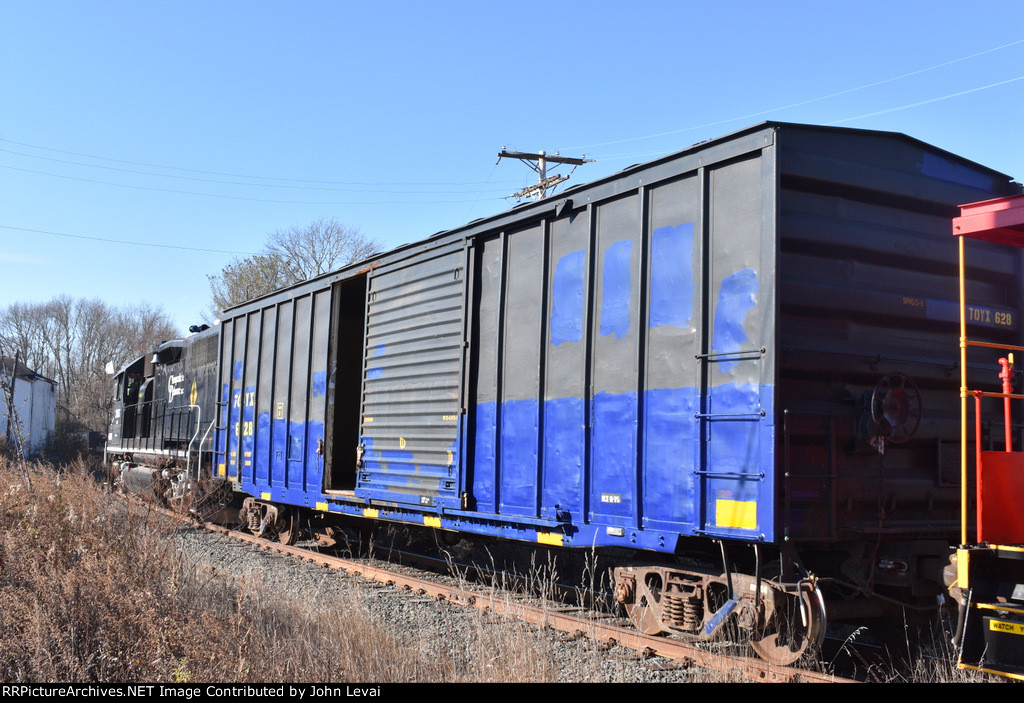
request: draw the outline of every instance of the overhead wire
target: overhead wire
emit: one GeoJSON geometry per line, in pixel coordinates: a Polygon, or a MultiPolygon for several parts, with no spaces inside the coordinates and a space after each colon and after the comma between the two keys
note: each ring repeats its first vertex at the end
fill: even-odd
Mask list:
{"type": "MultiPolygon", "coordinates": [[[[451,182],[379,182],[339,181],[289,178],[272,176],[257,176],[242,174],[204,170],[133,161],[64,150],[22,142],[0,137],[0,143],[14,144],[19,146],[86,158],[96,159],[137,166],[142,166],[169,170],[173,170],[210,175],[259,180],[270,180],[290,182],[329,185],[395,186],[473,186],[480,185],[481,181],[451,182]]],[[[92,164],[84,164],[68,161],[67,163],[77,163],[84,166],[94,166],[100,168],[111,168],[92,164]]],[[[168,177],[174,177],[169,174],[147,174],[168,177]]],[[[43,157],[21,154],[35,158],[47,158],[43,157]]]]}
{"type": "MultiPolygon", "coordinates": [[[[257,176],[219,171],[213,171],[129,160],[52,148],[0,137],[0,143],[8,144],[89,159],[94,159],[129,165],[224,177],[266,181],[277,181],[281,183],[253,183],[201,178],[193,176],[154,173],[29,154],[0,147],[0,151],[18,156],[90,168],[96,168],[153,177],[174,178],[213,184],[299,190],[416,195],[456,194],[464,191],[421,191],[379,190],[372,188],[340,188],[332,186],[374,186],[382,188],[393,188],[403,186],[450,187],[478,185],[480,181],[458,182],[364,182],[299,179],[270,176],[257,176]]],[[[778,107],[731,118],[654,134],[621,139],[563,149],[567,151],[652,139],[751,118],[836,97],[900,80],[1024,43],[1023,39],[889,78],[778,107]]],[[[263,198],[119,183],[22,168],[0,163],[0,168],[115,187],[265,203],[311,205],[423,205],[422,200],[309,201],[263,198]]],[[[825,124],[835,125],[943,101],[1024,80],[1024,75],[929,99],[832,121],[825,124]]],[[[1,225],[5,229],[112,243],[218,253],[248,255],[252,253],[164,244],[137,242],[1,225]]],[[[486,192],[500,192],[496,189],[488,190],[495,169],[493,168],[473,200],[430,200],[431,203],[470,203],[470,214],[486,192]]],[[[664,154],[664,149],[603,155],[600,160],[608,161],[664,154]]]]}
{"type": "MultiPolygon", "coordinates": [[[[970,94],[1024,80],[1024,75],[1005,80],[928,99],[838,120],[831,121],[823,124],[830,126],[890,113],[930,104],[970,94]]],[[[603,162],[625,159],[633,159],[648,156],[662,155],[666,153],[664,149],[641,152],[636,152],[607,155],[601,155],[596,158],[603,162]]]]}
{"type": "Polygon", "coordinates": [[[833,121],[825,124],[833,125],[871,117],[942,101],[992,88],[1001,86],[1018,81],[1024,80],[1024,75],[983,86],[957,92],[938,97],[912,103],[839,120],[833,121]]]}
{"type": "MultiPolygon", "coordinates": [[[[995,47],[896,76],[821,96],[777,107],[730,118],[659,133],[564,148],[562,151],[578,151],[603,146],[657,138],[720,125],[761,116],[825,100],[904,79],[1018,45],[1024,44],[1024,38],[995,47]]],[[[626,158],[643,154],[621,155],[615,158],[626,158]]],[[[973,92],[1000,84],[985,87],[962,93],[973,92]]],[[[853,117],[843,121],[851,121],[862,117],[853,117]]],[[[885,114],[880,112],[873,114],[885,114]]]]}
{"type": "Polygon", "coordinates": [[[0,224],[0,229],[4,229],[78,239],[137,246],[173,249],[211,253],[219,253],[249,256],[255,252],[249,252],[193,247],[169,244],[141,242],[66,233],[38,229],[26,228],[0,224]]]}
{"type": "MultiPolygon", "coordinates": [[[[279,189],[312,190],[343,192],[377,192],[411,194],[435,194],[473,192],[471,191],[404,191],[388,190],[384,191],[366,188],[344,188],[330,187],[326,185],[318,186],[282,185],[267,183],[251,183],[201,178],[193,176],[155,173],[95,164],[89,164],[68,160],[23,153],[0,147],[0,152],[7,153],[18,156],[66,164],[162,178],[170,178],[216,184],[279,189]]],[[[378,185],[397,186],[402,184],[349,183],[344,185],[378,185]]],[[[439,183],[430,185],[478,185],[478,183],[452,184],[443,184],[439,183]]],[[[486,180],[483,185],[487,185],[486,180]]]]}
{"type": "MultiPolygon", "coordinates": [[[[17,167],[4,164],[0,164],[0,168],[21,172],[67,179],[83,182],[137,190],[147,190],[151,191],[255,202],[279,204],[312,205],[423,205],[425,201],[407,200],[336,201],[308,201],[249,197],[214,193],[208,193],[150,186],[117,183],[17,167]]],[[[441,200],[431,199],[428,204],[441,203],[457,203],[476,202],[468,200],[441,200]]],[[[436,192],[423,192],[422,195],[436,195],[436,192]]],[[[380,191],[385,194],[393,194],[387,191],[380,191]]],[[[398,194],[413,194],[408,192],[398,194]]]]}

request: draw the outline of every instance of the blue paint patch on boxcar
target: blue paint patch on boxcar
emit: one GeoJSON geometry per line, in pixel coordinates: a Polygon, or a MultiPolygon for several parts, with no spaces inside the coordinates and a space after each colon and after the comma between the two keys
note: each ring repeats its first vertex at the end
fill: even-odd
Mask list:
{"type": "Polygon", "coordinates": [[[364,435],[360,437],[360,441],[364,446],[364,470],[371,473],[375,470],[385,473],[391,473],[388,466],[388,462],[399,462],[411,464],[414,455],[411,451],[399,449],[395,450],[379,450],[374,448],[374,437],[364,435]]]}
{"type": "MultiPolygon", "coordinates": [[[[743,344],[749,340],[745,325],[747,313],[756,307],[759,283],[756,272],[751,267],[740,270],[722,280],[716,307],[712,341],[712,348],[719,353],[728,353],[740,351],[743,344]]],[[[720,368],[724,371],[729,371],[736,362],[730,361],[723,361],[720,368]]]]}
{"type": "Polygon", "coordinates": [[[475,510],[511,524],[518,518],[539,518],[555,521],[568,520],[596,545],[618,545],[671,551],[681,535],[708,534],[744,540],[773,538],[774,435],[771,386],[729,383],[708,388],[708,417],[702,421],[700,392],[694,387],[645,390],[640,408],[635,393],[597,393],[590,401],[580,398],[547,399],[540,414],[535,400],[505,401],[498,409],[493,401],[475,406],[471,495],[476,499],[475,510]],[[756,514],[757,528],[715,520],[718,499],[756,514]],[[535,506],[537,469],[541,480],[540,504],[535,506]],[[628,538],[607,530],[626,527],[628,538]],[[500,417],[501,435],[496,439],[495,416],[500,417]],[[542,456],[534,454],[539,431],[542,456]],[[589,407],[591,431],[587,430],[589,407]]]}
{"type": "Polygon", "coordinates": [[[710,393],[709,411],[713,416],[724,415],[722,419],[712,419],[708,440],[708,461],[715,471],[741,472],[752,467],[756,470],[760,467],[758,450],[759,438],[757,431],[760,425],[759,419],[756,415],[760,408],[760,387],[753,384],[737,384],[731,383],[713,387],[710,393]]]}
{"type": "Polygon", "coordinates": [[[579,342],[582,337],[583,320],[585,251],[579,250],[565,255],[557,261],[552,287],[552,308],[550,322],[550,342],[556,346],[566,342],[579,342]]]}
{"type": "Polygon", "coordinates": [[[282,417],[275,417],[272,421],[272,438],[271,485],[284,485],[286,474],[286,459],[288,439],[288,421],[282,417]]]}
{"type": "Polygon", "coordinates": [[[647,390],[644,395],[644,425],[643,482],[645,518],[661,525],[693,526],[697,519],[697,484],[694,472],[695,456],[695,414],[699,406],[697,389],[687,388],[657,389],[647,390]]]}
{"type": "Polygon", "coordinates": [[[324,423],[319,421],[311,420],[306,423],[306,468],[304,472],[302,488],[307,492],[319,492],[323,484],[323,457],[320,450],[324,436],[324,423]]]}
{"type": "Polygon", "coordinates": [[[693,255],[694,223],[683,223],[678,225],[662,227],[653,232],[651,246],[650,327],[673,325],[679,327],[688,326],[693,317],[694,299],[693,255]]]}
{"type": "Polygon", "coordinates": [[[964,185],[985,191],[991,191],[993,187],[993,178],[987,174],[979,172],[976,168],[946,158],[934,152],[924,151],[922,155],[922,162],[916,165],[924,175],[948,182],[964,185]]]}
{"type": "Polygon", "coordinates": [[[585,462],[585,436],[586,416],[585,403],[582,398],[560,398],[544,401],[544,455],[542,497],[542,506],[549,509],[550,517],[555,517],[555,513],[567,513],[574,519],[579,520],[582,514],[583,469],[585,462]]]}
{"type": "Polygon", "coordinates": [[[473,431],[472,446],[473,458],[470,477],[467,482],[472,488],[471,493],[475,500],[477,510],[496,512],[496,495],[494,481],[496,466],[496,435],[497,407],[494,401],[475,404],[471,427],[473,431]]]}
{"type": "Polygon", "coordinates": [[[243,405],[241,415],[241,444],[242,458],[241,463],[242,471],[248,476],[253,476],[253,457],[255,422],[255,385],[245,388],[243,399],[243,405]]]}
{"type": "Polygon", "coordinates": [[[241,381],[243,373],[243,361],[239,360],[234,362],[233,371],[233,377],[235,381],[241,381]]]}
{"type": "Polygon", "coordinates": [[[241,401],[242,393],[241,389],[235,389],[232,393],[228,416],[228,422],[226,427],[228,434],[228,462],[227,475],[232,476],[237,476],[239,463],[238,453],[239,449],[241,425],[241,401]]]}
{"type": "Polygon", "coordinates": [[[312,373],[312,391],[313,397],[322,396],[326,394],[327,382],[327,375],[325,371],[321,371],[312,373]]]}
{"type": "Polygon", "coordinates": [[[500,492],[501,512],[522,515],[534,515],[536,511],[538,472],[539,421],[539,403],[537,399],[507,400],[502,404],[501,427],[501,463],[500,492]]]}
{"type": "Polygon", "coordinates": [[[385,352],[386,346],[383,344],[379,344],[374,347],[374,356],[382,356],[385,352]]]}
{"type": "Polygon", "coordinates": [[[632,238],[613,243],[604,252],[602,284],[602,298],[600,316],[600,335],[605,336],[614,334],[618,340],[628,333],[631,319],[631,304],[633,289],[631,278],[632,268],[631,264],[633,243],[632,238]]]}
{"type": "Polygon", "coordinates": [[[606,518],[615,516],[614,524],[619,524],[636,513],[637,410],[637,398],[634,392],[615,394],[600,392],[593,397],[592,467],[591,490],[591,513],[599,513],[606,518]]]}
{"type": "Polygon", "coordinates": [[[774,430],[773,419],[774,389],[771,385],[741,384],[730,383],[710,389],[709,411],[714,419],[708,423],[706,442],[707,479],[703,495],[708,534],[747,539],[753,537],[774,540],[774,430]],[[730,520],[717,514],[719,501],[756,505],[756,524],[750,526],[730,525],[730,520]]]}
{"type": "Polygon", "coordinates": [[[270,465],[269,460],[271,445],[271,416],[269,412],[261,412],[257,417],[255,443],[255,459],[254,463],[256,480],[265,484],[269,483],[270,477],[270,465]]]}
{"type": "Polygon", "coordinates": [[[383,367],[373,367],[367,369],[366,375],[367,379],[373,379],[380,378],[383,374],[383,367]]]}
{"type": "MultiPolygon", "coordinates": [[[[288,427],[288,448],[287,457],[289,462],[301,462],[303,457],[304,437],[304,423],[300,422],[289,422],[288,427]]],[[[290,470],[289,472],[289,485],[293,480],[290,470]]]]}
{"type": "Polygon", "coordinates": [[[383,450],[378,452],[378,456],[384,461],[399,461],[408,463],[412,463],[414,455],[412,451],[397,449],[395,450],[383,450]]]}

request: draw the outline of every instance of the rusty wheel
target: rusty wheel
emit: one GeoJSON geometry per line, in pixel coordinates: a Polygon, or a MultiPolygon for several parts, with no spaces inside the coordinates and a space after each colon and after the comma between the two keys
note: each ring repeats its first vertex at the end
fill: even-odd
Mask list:
{"type": "Polygon", "coordinates": [[[782,666],[792,665],[806,653],[816,651],[823,640],[826,621],[824,603],[820,592],[813,583],[801,582],[798,594],[788,593],[771,581],[766,581],[772,592],[772,604],[767,610],[764,624],[751,636],[750,643],[755,652],[765,661],[782,666]]]}
{"type": "Polygon", "coordinates": [[[624,596],[623,603],[628,616],[635,627],[645,635],[655,635],[667,631],[662,624],[662,610],[661,595],[663,586],[660,574],[653,571],[645,573],[641,571],[636,579],[631,580],[627,588],[630,592],[624,596]]]}
{"type": "Polygon", "coordinates": [[[298,520],[294,509],[289,508],[282,510],[278,518],[278,526],[277,537],[278,541],[286,545],[293,545],[298,541],[299,529],[298,520]]]}

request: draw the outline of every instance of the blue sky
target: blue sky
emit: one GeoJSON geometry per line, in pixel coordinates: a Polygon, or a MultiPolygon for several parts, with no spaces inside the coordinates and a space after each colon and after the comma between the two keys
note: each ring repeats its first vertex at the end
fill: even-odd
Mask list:
{"type": "Polygon", "coordinates": [[[1024,2],[903,2],[509,2],[63,2],[0,0],[0,304],[44,301],[62,293],[120,304],[144,301],[161,305],[184,330],[209,305],[208,279],[238,253],[256,252],[272,231],[330,216],[394,247],[514,205],[504,197],[535,181],[534,173],[515,160],[495,161],[501,147],[596,158],[575,171],[569,184],[584,182],[768,119],[901,132],[1024,180],[1024,2]]]}

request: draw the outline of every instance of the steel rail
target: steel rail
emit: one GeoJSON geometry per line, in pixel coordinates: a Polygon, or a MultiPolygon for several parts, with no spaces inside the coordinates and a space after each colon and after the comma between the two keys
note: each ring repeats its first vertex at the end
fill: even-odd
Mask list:
{"type": "Polygon", "coordinates": [[[623,627],[568,612],[581,610],[575,607],[538,606],[516,601],[511,597],[436,582],[346,558],[327,555],[238,532],[212,523],[202,523],[206,529],[266,550],[289,556],[321,566],[349,573],[435,599],[500,615],[509,615],[536,625],[574,634],[581,634],[600,642],[620,645],[648,657],[658,656],[711,670],[727,672],[752,681],[776,683],[856,683],[856,681],[814,671],[774,665],[759,659],[720,654],[704,650],[684,641],[663,637],[643,635],[631,627],[623,627]]]}

